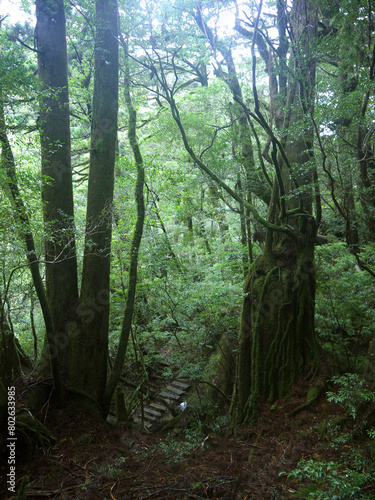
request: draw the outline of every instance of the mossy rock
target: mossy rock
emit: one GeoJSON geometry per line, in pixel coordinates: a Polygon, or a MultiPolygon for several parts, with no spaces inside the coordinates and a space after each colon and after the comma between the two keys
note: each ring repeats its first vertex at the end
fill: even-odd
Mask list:
{"type": "Polygon", "coordinates": [[[234,347],[237,340],[236,338],[229,334],[224,334],[219,341],[215,351],[210,358],[209,362],[204,374],[204,380],[211,384],[204,389],[207,395],[210,400],[219,403],[227,403],[229,400],[229,395],[232,393],[235,373],[235,360],[234,347]],[[224,398],[226,394],[228,398],[224,398]]]}

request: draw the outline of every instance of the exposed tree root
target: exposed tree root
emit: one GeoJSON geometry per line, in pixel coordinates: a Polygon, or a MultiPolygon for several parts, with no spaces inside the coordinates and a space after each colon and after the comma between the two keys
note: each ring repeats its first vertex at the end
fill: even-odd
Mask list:
{"type": "Polygon", "coordinates": [[[315,383],[309,390],[307,394],[305,403],[292,410],[288,414],[288,416],[292,416],[309,407],[317,402],[317,401],[325,390],[326,385],[324,380],[318,379],[315,383]]]}
{"type": "Polygon", "coordinates": [[[52,447],[55,443],[55,439],[45,425],[44,425],[27,410],[23,409],[17,413],[16,420],[16,433],[25,449],[23,457],[28,461],[32,460],[37,454],[39,448],[52,447]]]}

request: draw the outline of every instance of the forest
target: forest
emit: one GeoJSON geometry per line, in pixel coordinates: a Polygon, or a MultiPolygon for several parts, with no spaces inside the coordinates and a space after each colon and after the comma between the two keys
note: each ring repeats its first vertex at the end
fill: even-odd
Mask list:
{"type": "Polygon", "coordinates": [[[12,0],[0,5],[0,329],[0,497],[19,500],[45,498],[74,499],[297,499],[338,500],[375,498],[375,15],[371,0],[12,0]]]}

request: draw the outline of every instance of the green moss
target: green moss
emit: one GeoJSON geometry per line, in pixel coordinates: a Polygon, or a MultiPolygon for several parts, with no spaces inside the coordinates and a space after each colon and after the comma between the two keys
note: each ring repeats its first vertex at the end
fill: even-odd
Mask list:
{"type": "Polygon", "coordinates": [[[315,270],[313,264],[313,247],[297,248],[287,256],[289,260],[284,259],[277,266],[271,258],[259,257],[251,266],[245,288],[239,343],[238,368],[238,412],[242,421],[249,421],[256,412],[256,407],[260,400],[267,400],[271,402],[289,393],[297,375],[310,363],[318,360],[314,331],[315,270]]]}
{"type": "Polygon", "coordinates": [[[117,385],[115,392],[115,411],[116,417],[118,422],[127,422],[129,417],[128,418],[128,413],[125,404],[124,395],[120,388],[117,385]]]}

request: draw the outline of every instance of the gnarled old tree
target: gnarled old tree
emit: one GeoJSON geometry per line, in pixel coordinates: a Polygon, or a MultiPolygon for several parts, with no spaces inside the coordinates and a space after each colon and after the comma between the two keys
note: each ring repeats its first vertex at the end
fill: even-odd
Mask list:
{"type": "MultiPolygon", "coordinates": [[[[269,206],[268,221],[290,230],[275,231],[268,227],[264,252],[253,264],[246,282],[240,330],[237,386],[238,394],[237,414],[239,421],[245,421],[250,417],[259,398],[274,400],[288,392],[299,373],[312,363],[318,362],[314,331],[315,272],[314,267],[314,246],[321,215],[319,189],[313,151],[313,127],[310,119],[314,112],[315,50],[318,20],[316,3],[303,0],[295,0],[289,13],[285,2],[279,1],[277,5],[279,44],[275,51],[278,65],[269,65],[271,102],[276,116],[274,129],[269,128],[259,108],[256,86],[254,82],[255,114],[268,134],[272,145],[272,161],[276,172],[271,202],[269,206]],[[315,198],[316,217],[313,216],[313,194],[315,198]],[[288,42],[290,47],[290,58],[286,58],[288,42]],[[285,40],[289,32],[289,41],[285,40]]],[[[237,28],[244,36],[252,36],[253,56],[253,80],[255,76],[255,56],[254,47],[260,34],[258,15],[253,34],[248,33],[237,16],[237,28]]]]}
{"type": "MultiPolygon", "coordinates": [[[[252,121],[257,122],[268,136],[268,144],[271,149],[270,159],[275,171],[275,175],[269,207],[267,224],[258,219],[265,226],[266,234],[264,251],[251,266],[245,284],[240,329],[234,407],[237,422],[246,422],[253,414],[260,399],[274,400],[286,394],[291,388],[297,376],[309,365],[317,361],[314,327],[315,276],[314,263],[314,251],[315,239],[321,216],[320,199],[313,149],[313,129],[311,118],[314,108],[315,64],[315,49],[318,21],[316,4],[302,0],[295,0],[289,12],[286,2],[277,1],[277,26],[279,38],[277,46],[273,45],[261,22],[262,2],[256,16],[249,25],[249,16],[237,9],[236,28],[239,33],[251,41],[254,110],[250,109],[233,90],[233,75],[227,62],[228,79],[234,99],[239,105],[250,126],[252,121]],[[269,78],[270,102],[270,117],[266,120],[259,101],[256,79],[256,49],[263,59],[269,78]],[[313,194],[315,194],[316,217],[313,216],[313,194]]],[[[212,46],[216,42],[202,19],[202,12],[198,5],[197,22],[208,37],[212,46]]],[[[225,58],[225,48],[219,48],[225,58]]]]}
{"type": "MultiPolygon", "coordinates": [[[[182,49],[174,44],[166,45],[164,41],[169,39],[165,28],[160,39],[152,34],[151,48],[144,50],[145,57],[138,61],[156,80],[147,86],[167,101],[182,138],[184,146],[194,163],[245,209],[252,220],[263,226],[266,232],[264,252],[251,265],[246,281],[242,312],[237,363],[237,375],[234,403],[236,421],[242,423],[251,418],[259,400],[275,400],[290,390],[298,374],[318,361],[314,330],[314,309],[315,287],[314,252],[315,239],[320,220],[320,197],[313,150],[313,125],[311,118],[314,111],[315,53],[318,16],[316,3],[305,0],[294,0],[292,8],[281,0],[277,2],[278,44],[273,44],[264,26],[261,3],[257,15],[253,19],[250,12],[237,12],[236,30],[250,41],[251,51],[254,108],[249,106],[237,74],[229,43],[221,40],[219,35],[211,30],[204,2],[195,2],[190,14],[201,32],[194,35],[199,38],[203,35],[214,54],[221,53],[215,58],[216,74],[227,83],[235,103],[231,111],[240,127],[239,140],[243,164],[248,180],[246,188],[268,203],[268,218],[262,217],[247,196],[243,198],[217,175],[194,149],[181,117],[178,92],[189,84],[184,84],[184,59],[178,55],[182,49]],[[270,82],[270,112],[267,118],[258,96],[257,81],[257,54],[264,59],[270,82]],[[251,134],[259,150],[261,144],[256,129],[261,129],[266,140],[264,151],[258,150],[259,168],[255,164],[251,134]],[[274,168],[274,180],[268,189],[269,180],[263,162],[263,156],[274,168]],[[312,215],[315,203],[316,216],[312,215]]],[[[185,73],[199,65],[190,61],[185,73]]]]}

